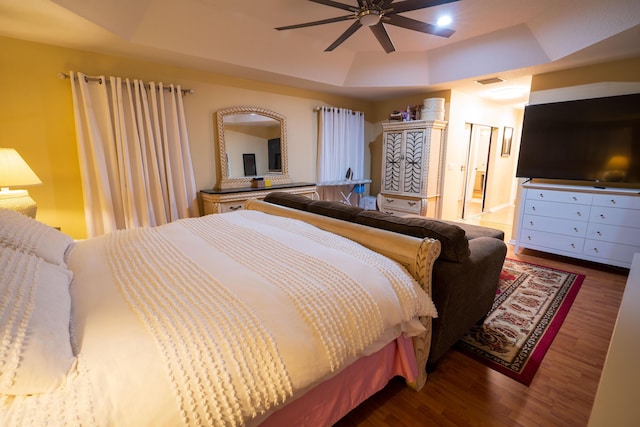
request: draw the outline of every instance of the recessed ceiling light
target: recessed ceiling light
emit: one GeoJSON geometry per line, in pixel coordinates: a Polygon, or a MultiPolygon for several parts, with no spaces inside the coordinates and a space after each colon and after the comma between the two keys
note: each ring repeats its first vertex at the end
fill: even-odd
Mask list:
{"type": "Polygon", "coordinates": [[[439,18],[438,17],[437,24],[439,26],[447,26],[452,23],[452,19],[450,16],[446,15],[439,18]]]}

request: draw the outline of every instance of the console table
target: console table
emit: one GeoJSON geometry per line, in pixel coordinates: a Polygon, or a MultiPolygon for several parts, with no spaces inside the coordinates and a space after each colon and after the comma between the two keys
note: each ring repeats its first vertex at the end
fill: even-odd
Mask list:
{"type": "Polygon", "coordinates": [[[315,183],[291,183],[289,184],[273,185],[269,187],[256,188],[252,187],[232,188],[216,190],[201,190],[199,193],[201,204],[201,215],[224,213],[236,211],[244,208],[245,201],[251,199],[263,199],[270,193],[276,191],[302,195],[316,199],[318,198],[315,183]]]}
{"type": "Polygon", "coordinates": [[[359,197],[364,191],[364,185],[373,182],[369,179],[346,179],[348,180],[334,181],[324,182],[315,184],[319,187],[335,187],[340,188],[340,194],[342,198],[342,203],[349,205],[351,205],[351,195],[353,194],[354,190],[359,197]],[[347,194],[345,194],[345,190],[340,187],[348,187],[347,194]]]}
{"type": "Polygon", "coordinates": [[[522,247],[626,268],[630,267],[634,253],[640,252],[640,189],[602,188],[546,184],[529,183],[523,185],[523,193],[515,251],[517,254],[522,247]]]}

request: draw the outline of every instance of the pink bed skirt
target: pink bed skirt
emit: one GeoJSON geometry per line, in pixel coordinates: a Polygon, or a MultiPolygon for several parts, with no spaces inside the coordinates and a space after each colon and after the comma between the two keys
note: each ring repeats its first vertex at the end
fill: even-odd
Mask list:
{"type": "Polygon", "coordinates": [[[281,426],[285,425],[308,426],[329,426],[333,424],[369,397],[386,386],[389,380],[396,376],[401,376],[411,383],[417,378],[417,369],[412,339],[401,336],[372,355],[364,357],[346,368],[337,375],[315,387],[298,399],[290,403],[267,418],[260,426],[281,426]]]}

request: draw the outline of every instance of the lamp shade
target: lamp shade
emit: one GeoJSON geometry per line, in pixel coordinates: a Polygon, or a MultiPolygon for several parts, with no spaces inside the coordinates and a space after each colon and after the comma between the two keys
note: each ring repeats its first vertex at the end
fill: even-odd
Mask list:
{"type": "Polygon", "coordinates": [[[7,148],[0,148],[0,187],[26,186],[40,184],[43,182],[38,177],[18,153],[15,149],[7,148]]]}

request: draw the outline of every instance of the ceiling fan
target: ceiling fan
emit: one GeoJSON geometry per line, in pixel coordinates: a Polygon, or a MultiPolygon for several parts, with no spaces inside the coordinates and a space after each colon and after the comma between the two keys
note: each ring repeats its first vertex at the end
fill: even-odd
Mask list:
{"type": "Polygon", "coordinates": [[[349,15],[294,25],[274,28],[278,30],[287,30],[350,20],[356,20],[339,38],[324,51],[332,51],[336,48],[363,26],[369,27],[383,48],[388,53],[394,52],[395,48],[383,24],[384,23],[428,34],[449,38],[455,31],[419,21],[398,14],[401,13],[440,5],[460,0],[407,0],[396,2],[392,0],[358,0],[358,7],[330,0],[308,0],[313,2],[349,11],[349,15]]]}

